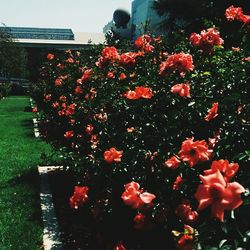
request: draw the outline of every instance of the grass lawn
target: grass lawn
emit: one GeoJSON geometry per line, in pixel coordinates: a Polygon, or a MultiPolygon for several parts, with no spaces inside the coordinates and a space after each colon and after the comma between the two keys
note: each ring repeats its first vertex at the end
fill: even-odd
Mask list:
{"type": "Polygon", "coordinates": [[[38,139],[34,138],[32,118],[33,114],[24,110],[29,106],[29,98],[22,96],[12,96],[0,101],[0,250],[19,250],[17,249],[30,250],[41,249],[42,241],[42,227],[41,214],[39,200],[39,179],[36,167],[41,161],[40,156],[42,152],[49,154],[50,150],[50,146],[38,139]]]}

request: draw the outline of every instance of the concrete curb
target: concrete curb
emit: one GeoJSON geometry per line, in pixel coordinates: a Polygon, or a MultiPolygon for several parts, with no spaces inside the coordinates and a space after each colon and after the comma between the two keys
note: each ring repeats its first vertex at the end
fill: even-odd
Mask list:
{"type": "Polygon", "coordinates": [[[51,171],[62,169],[62,167],[60,166],[38,166],[38,170],[40,178],[40,200],[41,204],[42,216],[44,226],[43,235],[43,242],[44,250],[62,250],[62,243],[60,239],[60,234],[58,226],[57,217],[56,219],[55,212],[53,202],[52,195],[49,183],[49,178],[48,173],[51,171]]]}
{"type": "Polygon", "coordinates": [[[40,138],[41,136],[39,130],[38,123],[38,119],[37,118],[33,118],[34,132],[35,138],[40,138]]]}

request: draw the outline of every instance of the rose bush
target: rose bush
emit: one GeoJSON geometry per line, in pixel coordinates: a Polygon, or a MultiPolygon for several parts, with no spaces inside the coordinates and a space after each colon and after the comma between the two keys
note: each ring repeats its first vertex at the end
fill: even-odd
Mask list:
{"type": "Polygon", "coordinates": [[[180,249],[230,249],[249,246],[249,226],[246,220],[250,218],[248,206],[250,200],[248,194],[250,186],[248,164],[250,153],[248,146],[249,136],[249,77],[250,67],[248,51],[241,49],[226,49],[222,47],[223,41],[217,29],[211,28],[198,34],[191,34],[190,40],[170,48],[164,38],[143,35],[136,40],[133,48],[117,48],[113,46],[95,47],[90,60],[78,52],[68,51],[61,55],[49,54],[45,65],[42,70],[43,79],[33,92],[45,126],[44,135],[62,154],[76,179],[76,186],[70,199],[70,205],[80,213],[82,209],[87,207],[97,224],[101,222],[104,228],[102,234],[109,232],[113,236],[103,243],[103,249],[111,244],[113,249],[162,249],[161,246],[180,249]]]}

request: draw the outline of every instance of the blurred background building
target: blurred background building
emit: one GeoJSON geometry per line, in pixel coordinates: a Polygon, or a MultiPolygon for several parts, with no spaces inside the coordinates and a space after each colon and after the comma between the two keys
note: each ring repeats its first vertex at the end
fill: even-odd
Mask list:
{"type": "Polygon", "coordinates": [[[163,18],[159,16],[154,8],[153,9],[154,0],[134,0],[131,5],[131,10],[123,9],[118,9],[114,11],[113,18],[110,22],[105,25],[103,29],[103,33],[109,32],[110,30],[115,32],[122,37],[134,40],[134,39],[142,34],[147,33],[153,33],[157,35],[165,33],[160,27],[160,24],[163,18]]]}

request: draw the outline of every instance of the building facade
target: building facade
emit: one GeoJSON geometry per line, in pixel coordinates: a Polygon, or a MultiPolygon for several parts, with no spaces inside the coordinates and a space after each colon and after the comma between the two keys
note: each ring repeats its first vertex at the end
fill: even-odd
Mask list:
{"type": "Polygon", "coordinates": [[[12,27],[0,26],[0,32],[7,32],[13,39],[16,44],[21,47],[28,48],[37,48],[56,49],[60,49],[64,50],[71,49],[73,50],[86,49],[93,44],[104,43],[105,39],[104,34],[100,33],[89,33],[83,32],[73,33],[72,29],[60,28],[42,28],[20,27],[12,27]]]}
{"type": "Polygon", "coordinates": [[[163,19],[157,13],[154,9],[153,6],[154,0],[133,0],[131,7],[131,11],[130,18],[131,18],[126,27],[127,28],[117,28],[115,23],[113,20],[108,23],[103,29],[103,33],[106,33],[107,31],[112,29],[118,33],[123,37],[129,38],[133,40],[137,37],[145,33],[153,33],[157,35],[165,33],[164,32],[164,31],[160,29],[160,24],[163,19]]]}
{"type": "Polygon", "coordinates": [[[13,39],[36,39],[55,40],[74,40],[74,34],[71,29],[55,28],[41,28],[21,27],[0,27],[0,30],[6,31],[10,34],[13,39]]]}

